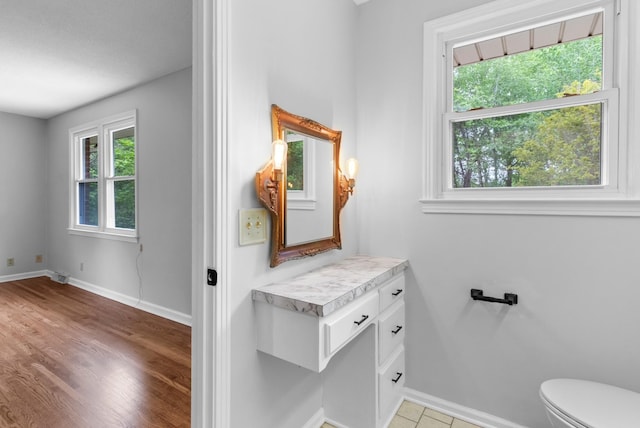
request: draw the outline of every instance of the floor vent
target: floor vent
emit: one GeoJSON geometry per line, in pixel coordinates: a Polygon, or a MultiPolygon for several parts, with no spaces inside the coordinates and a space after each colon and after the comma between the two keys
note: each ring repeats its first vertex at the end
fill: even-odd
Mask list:
{"type": "Polygon", "coordinates": [[[63,284],[67,284],[69,277],[69,275],[64,273],[56,272],[55,271],[52,275],[51,279],[59,283],[63,284]]]}

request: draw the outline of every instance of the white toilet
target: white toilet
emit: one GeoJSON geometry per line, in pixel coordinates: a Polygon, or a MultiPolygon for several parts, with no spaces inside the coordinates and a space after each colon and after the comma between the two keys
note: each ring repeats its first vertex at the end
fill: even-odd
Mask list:
{"type": "Polygon", "coordinates": [[[555,428],[627,428],[640,427],[640,393],[634,392],[613,386],[589,381],[572,379],[554,379],[543,382],[540,388],[540,396],[545,406],[551,425],[555,428]]]}

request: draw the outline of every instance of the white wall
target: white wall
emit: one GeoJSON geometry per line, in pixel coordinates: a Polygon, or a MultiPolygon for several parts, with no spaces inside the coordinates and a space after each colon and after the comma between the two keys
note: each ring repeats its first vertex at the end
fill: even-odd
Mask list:
{"type": "Polygon", "coordinates": [[[342,213],[343,229],[343,249],[300,260],[287,262],[275,268],[269,268],[269,244],[239,247],[237,243],[238,213],[239,208],[260,207],[254,189],[254,174],[268,161],[271,148],[270,106],[274,103],[292,113],[311,118],[330,127],[343,131],[342,150],[344,160],[355,155],[355,48],[356,6],[349,0],[280,0],[272,3],[259,0],[234,0],[230,5],[231,26],[229,108],[229,221],[232,241],[229,249],[230,271],[226,273],[230,285],[231,343],[231,426],[235,427],[300,428],[322,405],[321,379],[319,375],[256,351],[256,329],[251,289],[297,274],[355,253],[356,243],[355,205],[351,199],[342,213]]]}
{"type": "Polygon", "coordinates": [[[142,285],[142,300],[190,317],[191,311],[191,108],[191,69],[185,69],[136,88],[48,120],[47,129],[49,170],[45,186],[50,198],[47,217],[49,269],[69,273],[73,278],[136,299],[142,285]],[[138,255],[138,244],[68,234],[69,214],[69,128],[133,109],[137,109],[139,235],[144,251],[138,255]]]}
{"type": "Polygon", "coordinates": [[[640,342],[634,339],[635,326],[640,325],[640,295],[637,244],[640,240],[640,220],[627,218],[597,218],[422,214],[420,208],[422,169],[422,26],[425,21],[487,2],[482,0],[459,0],[455,2],[428,2],[421,0],[373,0],[360,7],[357,72],[358,82],[358,152],[361,168],[357,201],[360,251],[410,259],[407,305],[407,387],[531,427],[548,426],[538,395],[539,383],[548,378],[575,377],[605,382],[640,391],[637,363],[640,359],[640,342]],[[505,291],[519,294],[520,303],[514,307],[470,301],[469,289],[482,287],[487,295],[501,296],[505,291]]]}
{"type": "Polygon", "coordinates": [[[45,269],[46,255],[46,236],[45,232],[46,206],[46,190],[44,185],[47,167],[46,156],[45,120],[0,112],[0,277],[21,274],[45,269]],[[14,258],[15,263],[14,267],[7,267],[7,258],[14,258]],[[35,263],[36,255],[42,255],[45,259],[42,263],[35,263]]]}

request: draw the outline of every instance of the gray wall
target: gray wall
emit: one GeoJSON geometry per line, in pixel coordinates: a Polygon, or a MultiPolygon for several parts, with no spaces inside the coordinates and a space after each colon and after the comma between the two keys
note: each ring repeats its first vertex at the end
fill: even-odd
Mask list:
{"type": "Polygon", "coordinates": [[[476,0],[460,0],[453,2],[428,2],[421,0],[373,0],[360,7],[357,70],[358,151],[361,167],[357,200],[360,252],[409,258],[411,264],[407,300],[407,387],[531,427],[548,426],[537,390],[544,379],[559,377],[575,377],[605,382],[640,391],[637,363],[640,359],[640,342],[632,339],[635,326],[640,325],[640,313],[635,306],[640,297],[637,244],[640,240],[640,220],[628,218],[422,214],[420,204],[422,172],[422,33],[423,22],[487,2],[476,0]],[[506,291],[517,293],[521,302],[514,308],[469,301],[470,288],[483,288],[487,294],[500,296],[506,291]]]}
{"type": "Polygon", "coordinates": [[[44,184],[47,170],[45,125],[44,120],[0,112],[0,277],[21,274],[46,269],[46,189],[44,184]],[[7,267],[7,258],[14,258],[15,263],[14,267],[7,267]],[[35,263],[36,255],[42,255],[44,259],[43,263],[35,263]]]}
{"type": "Polygon", "coordinates": [[[136,299],[142,286],[142,301],[191,317],[191,285],[190,281],[191,237],[191,68],[166,76],[139,87],[50,119],[47,124],[48,157],[49,172],[43,185],[46,189],[49,202],[47,218],[49,269],[66,272],[78,280],[136,299]],[[67,230],[69,222],[69,128],[133,109],[137,109],[138,178],[139,182],[138,217],[140,241],[143,245],[143,252],[138,254],[139,244],[69,234],[67,230]]]}
{"type": "Polygon", "coordinates": [[[269,160],[271,145],[270,105],[274,103],[290,112],[310,118],[343,132],[342,151],[344,160],[355,155],[355,52],[356,6],[350,0],[281,0],[274,2],[250,0],[230,1],[231,31],[229,102],[229,223],[231,232],[229,281],[230,287],[231,341],[231,427],[256,426],[286,428],[299,428],[322,407],[321,376],[256,351],[256,323],[250,289],[301,273],[355,253],[356,244],[355,205],[356,193],[342,212],[343,230],[343,249],[300,260],[285,263],[273,269],[269,268],[269,244],[239,247],[237,243],[238,209],[259,207],[254,188],[255,173],[269,160]]]}

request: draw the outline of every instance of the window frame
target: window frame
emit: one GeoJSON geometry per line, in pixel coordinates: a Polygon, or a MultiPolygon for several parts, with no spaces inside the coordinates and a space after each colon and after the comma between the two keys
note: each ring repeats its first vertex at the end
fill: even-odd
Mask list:
{"type": "Polygon", "coordinates": [[[640,216],[640,200],[637,194],[638,185],[631,181],[636,175],[630,157],[638,151],[630,149],[626,125],[630,116],[629,101],[634,94],[629,94],[629,65],[633,63],[632,51],[629,47],[629,21],[633,15],[629,9],[637,7],[626,0],[543,0],[532,2],[501,0],[424,23],[423,105],[424,111],[423,146],[424,150],[422,195],[421,202],[423,212],[578,215],[623,215],[640,216]],[[451,122],[494,117],[498,113],[508,115],[560,106],[565,107],[583,104],[587,101],[602,101],[603,107],[602,185],[592,186],[508,187],[494,188],[453,188],[451,122]],[[594,94],[542,101],[520,105],[491,108],[453,113],[450,98],[453,89],[452,74],[452,53],[455,46],[490,38],[599,10],[605,10],[605,29],[603,36],[603,75],[602,90],[594,94]]]}
{"type": "Polygon", "coordinates": [[[138,242],[139,219],[138,190],[138,144],[137,110],[132,110],[75,127],[69,130],[70,163],[69,222],[68,232],[72,234],[133,242],[138,242]],[[98,226],[80,224],[79,212],[80,206],[78,184],[88,180],[82,179],[82,142],[85,138],[97,136],[98,142],[98,226]],[[111,138],[113,133],[128,128],[133,128],[135,147],[135,172],[133,176],[113,176],[113,142],[111,138]],[[115,198],[112,189],[115,182],[123,179],[134,180],[135,198],[135,229],[121,228],[114,226],[115,198]]]}

